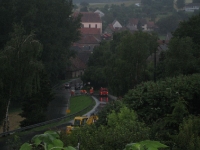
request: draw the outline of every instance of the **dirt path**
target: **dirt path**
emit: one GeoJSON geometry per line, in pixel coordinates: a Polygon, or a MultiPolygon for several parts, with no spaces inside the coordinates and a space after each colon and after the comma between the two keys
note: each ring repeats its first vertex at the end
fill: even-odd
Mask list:
{"type": "MultiPolygon", "coordinates": [[[[10,123],[10,131],[13,130],[14,130],[20,127],[19,124],[20,126],[20,121],[24,120],[23,119],[19,114],[21,112],[12,112],[14,113],[10,113],[9,117],[10,123]]],[[[3,129],[1,125],[0,127],[0,133],[4,132],[3,131],[3,129]]]]}

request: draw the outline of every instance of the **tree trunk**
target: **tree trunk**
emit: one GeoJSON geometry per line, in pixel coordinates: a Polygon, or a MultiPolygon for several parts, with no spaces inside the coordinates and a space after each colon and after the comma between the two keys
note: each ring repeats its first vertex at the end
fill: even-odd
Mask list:
{"type": "Polygon", "coordinates": [[[9,130],[10,125],[9,122],[9,113],[8,112],[10,104],[10,98],[7,105],[7,106],[5,120],[4,118],[3,127],[3,132],[8,132],[9,130]]]}

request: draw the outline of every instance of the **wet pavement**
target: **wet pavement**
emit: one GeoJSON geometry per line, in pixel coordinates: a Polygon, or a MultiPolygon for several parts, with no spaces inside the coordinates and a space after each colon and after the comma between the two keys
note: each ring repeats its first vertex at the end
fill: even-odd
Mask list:
{"type": "MultiPolygon", "coordinates": [[[[60,85],[56,88],[54,90],[55,95],[55,99],[52,101],[50,103],[48,107],[47,115],[47,119],[50,120],[62,117],[66,115],[66,112],[68,108],[68,104],[71,94],[72,93],[70,93],[72,89],[75,89],[75,85],[78,83],[82,83],[82,82],[78,77],[77,79],[73,79],[68,82],[64,83],[60,85]],[[65,86],[66,83],[70,83],[70,85],[71,87],[66,89],[65,86]]],[[[79,91],[76,91],[76,95],[77,93],[79,91]]]]}

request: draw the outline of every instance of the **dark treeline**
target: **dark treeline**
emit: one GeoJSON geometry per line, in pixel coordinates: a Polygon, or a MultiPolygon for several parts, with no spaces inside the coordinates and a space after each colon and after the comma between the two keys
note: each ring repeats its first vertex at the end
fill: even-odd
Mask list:
{"type": "MultiPolygon", "coordinates": [[[[1,0],[0,3],[0,67],[1,72],[0,77],[0,124],[6,115],[6,109],[8,109],[10,104],[19,104],[19,108],[23,103],[23,109],[22,116],[28,119],[34,116],[39,116],[39,120],[35,119],[23,122],[22,126],[31,124],[45,119],[44,115],[49,101],[53,98],[50,89],[59,79],[65,79],[65,75],[66,66],[69,65],[69,58],[75,54],[70,48],[71,44],[75,41],[79,39],[80,34],[78,30],[80,27],[80,17],[74,18],[72,15],[73,5],[71,0],[64,1],[62,0],[1,0]],[[34,110],[33,114],[30,110],[34,110]]],[[[8,124],[5,120],[3,124],[8,124]]]]}

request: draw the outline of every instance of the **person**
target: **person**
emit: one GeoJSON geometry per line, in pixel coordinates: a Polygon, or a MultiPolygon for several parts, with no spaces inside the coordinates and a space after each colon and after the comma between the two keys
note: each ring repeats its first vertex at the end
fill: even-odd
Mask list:
{"type": "Polygon", "coordinates": [[[92,86],[90,90],[90,96],[91,94],[92,96],[94,91],[92,86]]]}

